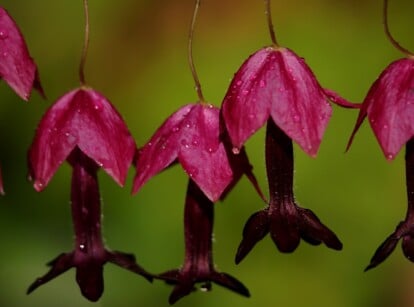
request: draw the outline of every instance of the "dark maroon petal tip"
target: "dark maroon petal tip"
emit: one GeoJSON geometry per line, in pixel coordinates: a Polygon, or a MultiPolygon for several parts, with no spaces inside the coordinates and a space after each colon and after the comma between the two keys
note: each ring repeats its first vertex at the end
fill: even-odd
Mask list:
{"type": "Polygon", "coordinates": [[[226,273],[213,272],[211,276],[211,281],[241,295],[246,297],[250,297],[250,293],[248,289],[238,280],[232,276],[226,273]]]}
{"type": "Polygon", "coordinates": [[[63,253],[48,263],[47,265],[52,268],[43,276],[36,279],[29,287],[26,294],[29,294],[42,285],[46,283],[65,272],[74,266],[73,259],[73,253],[63,253]]]}
{"type": "Polygon", "coordinates": [[[117,265],[132,272],[136,273],[142,276],[148,280],[151,283],[153,279],[153,275],[144,270],[143,268],[136,263],[136,259],[134,255],[117,251],[107,252],[107,261],[108,261],[117,265]]]}
{"type": "Polygon", "coordinates": [[[243,238],[238,248],[235,259],[235,263],[238,264],[240,263],[259,241],[263,239],[269,231],[268,213],[267,209],[260,211],[255,213],[249,218],[244,227],[243,232],[243,238]]]}
{"type": "Polygon", "coordinates": [[[399,238],[395,236],[394,232],[379,246],[374,255],[371,259],[370,264],[366,267],[364,271],[367,271],[377,266],[385,260],[394,250],[398,242],[399,238]]]}
{"type": "Polygon", "coordinates": [[[335,234],[330,229],[320,222],[319,218],[309,209],[298,208],[301,219],[300,221],[301,233],[302,238],[309,243],[317,245],[323,242],[327,247],[337,250],[341,250],[343,246],[341,242],[335,234]]]}

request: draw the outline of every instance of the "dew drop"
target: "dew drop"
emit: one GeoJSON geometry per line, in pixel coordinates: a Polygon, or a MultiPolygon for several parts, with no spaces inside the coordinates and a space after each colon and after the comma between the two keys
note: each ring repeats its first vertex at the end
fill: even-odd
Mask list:
{"type": "Polygon", "coordinates": [[[239,86],[242,84],[242,81],[240,80],[236,82],[236,85],[239,86]]]}
{"type": "Polygon", "coordinates": [[[300,116],[298,114],[294,114],[293,117],[293,121],[295,122],[299,122],[300,120],[300,116]]]}
{"type": "Polygon", "coordinates": [[[198,146],[199,142],[196,140],[195,139],[192,143],[193,146],[198,146]]]}
{"type": "Polygon", "coordinates": [[[213,148],[210,147],[206,150],[210,153],[212,153],[213,152],[213,148]]]}
{"type": "Polygon", "coordinates": [[[34,188],[38,191],[42,189],[43,189],[44,185],[45,185],[43,180],[37,180],[34,184],[34,188]]]}
{"type": "Polygon", "coordinates": [[[176,126],[172,128],[173,133],[174,132],[178,132],[180,129],[180,127],[176,126]]]}
{"type": "Polygon", "coordinates": [[[80,250],[82,251],[86,251],[86,246],[84,244],[80,244],[79,247],[80,250]]]}
{"type": "Polygon", "coordinates": [[[264,88],[266,86],[266,82],[264,80],[260,80],[259,85],[260,88],[264,88]]]}
{"type": "Polygon", "coordinates": [[[249,94],[249,90],[244,89],[242,92],[242,94],[246,96],[247,95],[249,94]]]}
{"type": "Polygon", "coordinates": [[[390,160],[394,159],[394,155],[390,153],[388,154],[387,155],[387,159],[390,160]]]}
{"type": "Polygon", "coordinates": [[[152,142],[151,142],[147,143],[148,148],[149,147],[152,147],[153,143],[152,145],[152,142]]]}
{"type": "Polygon", "coordinates": [[[95,106],[94,104],[94,109],[97,110],[101,109],[100,108],[100,106],[96,104],[95,106]]]}
{"type": "Polygon", "coordinates": [[[6,39],[8,36],[8,34],[6,30],[0,30],[0,39],[6,39]]]}
{"type": "Polygon", "coordinates": [[[388,129],[388,125],[384,124],[386,125],[383,125],[384,130],[385,129],[388,129]]]}
{"type": "Polygon", "coordinates": [[[211,291],[211,283],[207,282],[209,283],[202,284],[200,287],[200,291],[204,292],[208,292],[211,291]]]}
{"type": "Polygon", "coordinates": [[[3,52],[2,55],[3,57],[7,57],[8,56],[8,52],[3,52]]]}
{"type": "Polygon", "coordinates": [[[180,143],[181,143],[181,146],[182,144],[185,148],[189,148],[189,145],[187,140],[186,139],[182,139],[180,143]]]}
{"type": "Polygon", "coordinates": [[[236,147],[233,147],[232,150],[233,154],[237,155],[240,154],[240,149],[236,147]]]}

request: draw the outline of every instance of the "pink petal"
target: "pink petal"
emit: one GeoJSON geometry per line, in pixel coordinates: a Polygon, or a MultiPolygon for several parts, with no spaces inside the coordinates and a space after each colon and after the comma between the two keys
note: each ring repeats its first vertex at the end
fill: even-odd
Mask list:
{"type": "Polygon", "coordinates": [[[135,151],[135,143],[120,115],[106,98],[99,93],[91,89],[76,89],[66,94],[57,100],[55,104],[50,107],[43,117],[38,127],[35,138],[29,152],[29,162],[32,176],[36,190],[40,191],[45,187],[59,166],[68,156],[73,149],[77,146],[107,172],[118,184],[123,185],[126,179],[128,169],[131,164],[135,151]]]}
{"type": "Polygon", "coordinates": [[[7,84],[24,100],[28,100],[32,89],[34,86],[43,96],[43,92],[40,83],[36,66],[33,60],[30,56],[24,39],[16,24],[6,11],[6,10],[0,7],[0,77],[4,79],[7,84]]]}
{"type": "Polygon", "coordinates": [[[332,110],[325,93],[318,83],[312,72],[303,60],[288,49],[267,47],[258,51],[245,61],[235,76],[223,101],[223,116],[232,142],[235,147],[240,148],[245,141],[262,126],[270,115],[278,126],[292,139],[298,143],[305,152],[312,156],[316,156],[324,132],[331,115],[332,110]]]}
{"type": "Polygon", "coordinates": [[[236,149],[240,149],[248,138],[263,126],[270,114],[271,98],[271,94],[268,89],[270,85],[268,83],[267,76],[272,49],[266,48],[258,51],[249,57],[242,65],[235,75],[225,96],[222,106],[223,117],[231,140],[233,145],[236,149]]]}
{"type": "Polygon", "coordinates": [[[326,127],[330,118],[332,111],[324,92],[310,69],[302,59],[288,49],[281,48],[277,50],[274,50],[270,56],[271,60],[270,66],[267,72],[267,81],[270,85],[268,90],[272,100],[271,116],[277,125],[293,140],[298,143],[305,152],[312,156],[316,156],[318,150],[326,127]]]}
{"type": "Polygon", "coordinates": [[[162,124],[151,138],[139,152],[136,168],[136,175],[134,179],[133,189],[133,193],[138,192],[145,183],[152,177],[160,172],[171,164],[178,157],[179,146],[177,146],[181,139],[181,131],[188,123],[182,124],[194,106],[190,104],[182,107],[172,115],[162,124]]]}
{"type": "Polygon", "coordinates": [[[372,86],[369,91],[364,101],[370,124],[386,158],[392,160],[397,155],[401,148],[414,134],[414,59],[404,58],[391,63],[382,73],[372,86]]]}
{"type": "Polygon", "coordinates": [[[137,192],[150,178],[161,171],[173,162],[177,158],[186,172],[205,194],[210,200],[214,201],[218,200],[223,192],[230,183],[233,177],[233,173],[224,146],[220,141],[219,109],[215,108],[210,105],[200,104],[184,106],[166,120],[140,152],[137,164],[137,174],[134,180],[133,193],[137,192]]]}

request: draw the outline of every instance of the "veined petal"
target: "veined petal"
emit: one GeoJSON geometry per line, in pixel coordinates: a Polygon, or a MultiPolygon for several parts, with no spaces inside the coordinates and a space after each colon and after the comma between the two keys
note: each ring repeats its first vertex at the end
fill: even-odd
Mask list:
{"type": "Polygon", "coordinates": [[[401,148],[414,134],[414,60],[409,58],[404,58],[391,63],[382,73],[372,86],[369,91],[364,101],[366,108],[369,121],[372,128],[386,158],[392,160],[397,155],[401,148]]]}
{"type": "Polygon", "coordinates": [[[285,48],[280,48],[273,51],[270,56],[272,69],[268,71],[268,82],[273,85],[268,88],[272,100],[271,115],[276,124],[309,155],[316,156],[318,150],[326,127],[331,116],[332,110],[324,91],[320,86],[314,75],[303,59],[290,50],[285,48]]]}
{"type": "Polygon", "coordinates": [[[32,88],[36,88],[43,96],[43,91],[41,87],[36,66],[30,55],[24,39],[17,25],[9,15],[5,9],[0,7],[0,76],[22,99],[27,100],[29,99],[32,88]]]}
{"type": "Polygon", "coordinates": [[[76,146],[84,153],[92,159],[110,175],[118,184],[123,185],[128,169],[132,162],[135,150],[135,143],[120,115],[105,97],[93,90],[81,88],[70,91],[56,101],[48,110],[43,117],[39,125],[33,142],[29,151],[29,163],[31,176],[34,180],[34,187],[39,191],[45,187],[59,166],[76,146]]]}
{"type": "Polygon", "coordinates": [[[140,151],[137,163],[137,174],[134,180],[133,192],[137,192],[150,178],[160,172],[178,158],[184,170],[206,195],[211,201],[215,201],[219,199],[221,195],[233,179],[233,172],[223,143],[220,138],[219,109],[210,105],[202,104],[193,104],[184,106],[167,119],[150,140],[140,151]]]}
{"type": "Polygon", "coordinates": [[[223,101],[223,116],[231,139],[234,146],[240,148],[247,139],[263,125],[270,115],[278,126],[307,153],[312,156],[316,156],[323,135],[331,115],[332,110],[325,92],[321,87],[310,69],[303,60],[290,50],[285,48],[266,47],[258,51],[245,61],[235,76],[223,101]]]}
{"type": "Polygon", "coordinates": [[[177,158],[179,149],[177,145],[181,143],[181,132],[189,123],[183,123],[194,106],[193,104],[189,104],[182,107],[168,118],[155,133],[142,149],[140,149],[136,164],[136,175],[134,179],[133,189],[133,193],[137,193],[147,181],[167,167],[177,158]]]}
{"type": "Polygon", "coordinates": [[[272,52],[272,48],[264,48],[251,55],[242,65],[235,75],[226,94],[222,105],[223,117],[230,137],[233,145],[237,148],[241,148],[245,141],[261,127],[263,126],[270,114],[271,98],[272,85],[268,84],[268,73],[271,68],[270,56],[272,52]]]}

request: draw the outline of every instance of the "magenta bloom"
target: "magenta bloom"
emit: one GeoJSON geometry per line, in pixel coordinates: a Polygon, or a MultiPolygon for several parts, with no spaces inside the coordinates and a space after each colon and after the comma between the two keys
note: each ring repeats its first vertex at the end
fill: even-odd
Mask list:
{"type": "Polygon", "coordinates": [[[303,60],[290,50],[282,47],[271,46],[259,50],[245,61],[233,78],[222,105],[223,118],[236,153],[248,138],[267,122],[266,147],[266,165],[270,196],[269,204],[267,208],[252,215],[244,227],[243,238],[236,256],[236,263],[240,262],[254,246],[260,240],[269,232],[279,250],[283,252],[293,252],[302,238],[312,244],[325,243],[328,247],[339,250],[343,246],[334,233],[321,223],[313,212],[299,207],[296,203],[293,192],[293,156],[292,139],[310,156],[316,156],[321,141],[332,112],[329,99],[343,107],[357,107],[334,93],[321,87],[310,69],[303,60]]]}
{"type": "Polygon", "coordinates": [[[235,75],[224,99],[222,107],[224,120],[232,142],[235,148],[240,148],[250,136],[266,123],[269,118],[305,151],[308,155],[316,156],[321,141],[332,112],[328,98],[346,107],[354,107],[331,91],[326,91],[320,86],[312,72],[303,59],[287,48],[266,47],[256,52],[245,61],[235,75]]]}
{"type": "Polygon", "coordinates": [[[97,171],[102,167],[120,186],[124,183],[136,149],[134,141],[121,117],[107,99],[99,93],[91,89],[81,88],[69,92],[59,99],[46,113],[40,123],[34,140],[29,151],[30,173],[37,191],[43,190],[59,166],[64,160],[68,161],[73,168],[71,198],[72,216],[75,234],[75,246],[74,251],[60,255],[49,264],[51,268],[48,273],[36,280],[28,289],[28,293],[73,267],[76,268],[76,279],[83,295],[91,301],[97,301],[103,293],[103,267],[106,262],[111,262],[126,269],[141,275],[150,280],[151,275],[138,266],[133,255],[120,252],[109,251],[104,245],[101,232],[101,221],[100,198],[97,175],[97,171]]]}
{"type": "Polygon", "coordinates": [[[376,251],[370,262],[366,270],[376,267],[388,257],[395,248],[399,240],[402,239],[402,246],[403,252],[407,259],[414,262],[414,137],[414,61],[411,57],[398,60],[390,64],[382,73],[371,87],[363,103],[353,132],[348,147],[350,146],[354,136],[366,117],[368,117],[371,127],[387,160],[393,160],[405,143],[406,147],[405,160],[406,166],[406,183],[408,203],[407,213],[404,221],[400,222],[393,233],[386,239],[376,251]]]}
{"type": "Polygon", "coordinates": [[[137,173],[134,181],[133,192],[137,192],[150,178],[157,174],[177,160],[189,176],[212,202],[217,201],[221,197],[228,187],[244,173],[248,174],[250,180],[255,180],[251,177],[251,167],[248,162],[245,154],[240,157],[233,155],[226,146],[224,137],[220,125],[220,113],[219,109],[208,104],[198,103],[185,105],[167,119],[144,147],[140,150],[137,162],[137,173]]]}
{"type": "Polygon", "coordinates": [[[29,99],[32,88],[36,88],[43,96],[43,91],[41,87],[36,65],[30,55],[24,39],[17,25],[9,15],[5,9],[0,7],[0,76],[22,99],[27,100],[29,99]]]}
{"type": "Polygon", "coordinates": [[[353,132],[348,147],[349,147],[355,134],[366,117],[368,117],[371,127],[387,160],[393,160],[404,144],[406,144],[414,135],[414,59],[410,58],[404,58],[391,63],[381,74],[371,87],[363,103],[353,132]]]}
{"type": "Polygon", "coordinates": [[[196,283],[202,283],[201,289],[209,291],[211,288],[211,282],[218,284],[244,296],[250,296],[248,289],[239,281],[230,275],[226,273],[217,272],[213,264],[212,245],[212,236],[214,216],[214,204],[209,200],[195,183],[190,179],[188,185],[186,199],[184,216],[185,248],[185,258],[184,265],[179,269],[166,272],[157,277],[165,280],[169,283],[175,284],[174,289],[170,296],[169,300],[170,304],[174,304],[178,300],[194,291],[196,283]]]}

